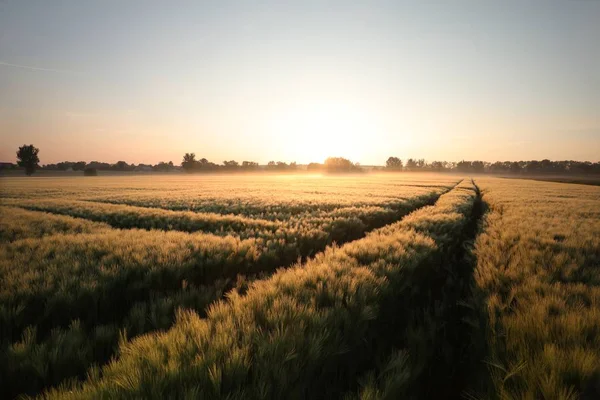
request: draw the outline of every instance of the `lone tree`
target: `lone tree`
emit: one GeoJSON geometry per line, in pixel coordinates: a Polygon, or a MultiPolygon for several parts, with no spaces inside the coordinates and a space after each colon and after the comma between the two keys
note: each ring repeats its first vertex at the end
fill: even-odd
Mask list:
{"type": "Polygon", "coordinates": [[[39,156],[38,158],[39,149],[31,145],[22,145],[17,152],[17,163],[20,167],[24,167],[26,175],[31,176],[35,171],[35,169],[39,167],[39,156]]]}

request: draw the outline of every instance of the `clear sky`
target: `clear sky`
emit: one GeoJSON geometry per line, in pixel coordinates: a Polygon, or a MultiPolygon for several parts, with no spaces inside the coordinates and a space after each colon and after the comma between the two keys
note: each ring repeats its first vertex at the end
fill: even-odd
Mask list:
{"type": "Polygon", "coordinates": [[[32,143],[39,147],[42,164],[68,160],[147,163],[171,160],[178,164],[186,151],[211,160],[320,162],[328,155],[346,157],[364,164],[383,164],[388,156],[449,160],[474,159],[493,161],[549,158],[600,161],[600,1],[443,1],[435,2],[315,1],[262,1],[0,0],[0,161],[14,161],[17,146],[32,143]]]}

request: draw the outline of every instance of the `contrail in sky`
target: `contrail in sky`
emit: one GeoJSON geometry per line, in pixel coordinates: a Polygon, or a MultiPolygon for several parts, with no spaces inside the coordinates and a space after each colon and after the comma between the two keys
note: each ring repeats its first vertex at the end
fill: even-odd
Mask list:
{"type": "Polygon", "coordinates": [[[49,72],[66,73],[77,74],[80,72],[69,70],[55,69],[30,66],[17,64],[8,63],[3,61],[0,61],[0,66],[4,66],[23,69],[38,71],[45,71],[49,72]]]}

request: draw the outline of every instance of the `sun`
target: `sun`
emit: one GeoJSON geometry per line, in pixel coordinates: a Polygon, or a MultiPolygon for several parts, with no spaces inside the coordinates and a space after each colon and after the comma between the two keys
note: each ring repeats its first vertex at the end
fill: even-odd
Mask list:
{"type": "Polygon", "coordinates": [[[373,121],[364,110],[342,102],[330,102],[328,103],[313,103],[289,108],[281,111],[272,120],[271,129],[272,133],[280,138],[280,142],[285,148],[284,152],[299,163],[320,162],[330,156],[341,156],[355,161],[360,160],[364,153],[364,145],[374,128],[373,121]]]}

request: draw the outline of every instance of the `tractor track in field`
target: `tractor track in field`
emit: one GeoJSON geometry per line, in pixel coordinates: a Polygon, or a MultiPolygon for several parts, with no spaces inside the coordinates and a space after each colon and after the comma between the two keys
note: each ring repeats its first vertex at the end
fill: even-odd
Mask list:
{"type": "Polygon", "coordinates": [[[437,346],[435,350],[435,357],[428,372],[417,386],[417,398],[464,399],[469,382],[483,366],[485,339],[481,324],[473,321],[482,321],[481,304],[476,304],[474,293],[474,274],[477,262],[472,250],[481,228],[481,223],[487,210],[486,204],[482,198],[481,192],[475,181],[471,179],[476,192],[476,197],[470,218],[457,245],[449,258],[443,261],[448,263],[447,273],[451,276],[434,289],[437,293],[437,300],[450,304],[443,312],[444,327],[438,334],[437,346]],[[453,285],[443,285],[450,281],[453,285]]]}

